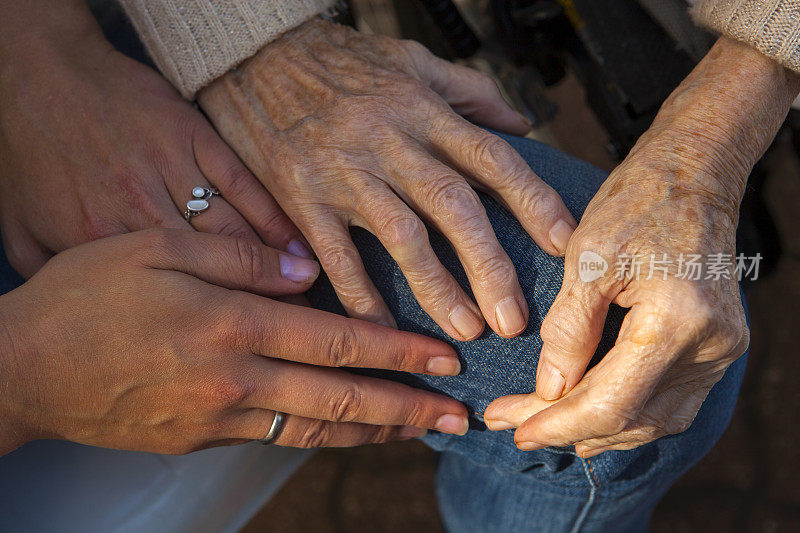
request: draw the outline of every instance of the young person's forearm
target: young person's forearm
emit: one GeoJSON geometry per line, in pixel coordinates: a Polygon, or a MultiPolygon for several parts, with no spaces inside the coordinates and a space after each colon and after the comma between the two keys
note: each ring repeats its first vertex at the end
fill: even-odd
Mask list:
{"type": "Polygon", "coordinates": [[[64,43],[77,42],[89,37],[94,38],[101,34],[100,29],[86,4],[86,0],[0,0],[0,67],[18,58],[27,56],[29,52],[35,52],[54,42],[64,43]]]}
{"type": "Polygon", "coordinates": [[[10,303],[11,295],[0,296],[0,456],[7,454],[30,440],[27,428],[30,421],[25,420],[21,407],[17,401],[18,394],[14,391],[23,379],[19,372],[25,367],[21,363],[19,355],[20,347],[15,339],[15,328],[13,315],[9,312],[12,308],[10,303]]]}

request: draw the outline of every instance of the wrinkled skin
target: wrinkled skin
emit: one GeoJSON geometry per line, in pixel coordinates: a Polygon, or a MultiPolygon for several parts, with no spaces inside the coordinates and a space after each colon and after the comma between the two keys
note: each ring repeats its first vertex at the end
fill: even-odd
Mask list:
{"type": "Polygon", "coordinates": [[[681,255],[700,254],[705,259],[719,253],[734,257],[738,210],[749,171],[774,137],[800,87],[799,78],[748,47],[723,38],[663,106],[653,125],[593,198],[567,248],[564,284],[542,325],[541,334],[544,344],[540,357],[535,394],[503,397],[490,404],[485,413],[487,423],[494,431],[516,427],[515,440],[522,450],[574,445],[578,454],[587,458],[607,450],[631,449],[665,435],[687,430],[712,386],[722,377],[728,366],[746,351],[750,338],[733,269],[718,277],[704,270],[700,280],[678,278],[678,262],[681,255]],[[606,313],[611,302],[630,308],[613,349],[592,370],[585,371],[600,338],[606,313]],[[580,254],[588,249],[602,256],[612,267],[596,281],[581,281],[578,266],[580,254]],[[627,256],[669,258],[674,262],[667,273],[645,261],[637,275],[618,276],[613,266],[627,256]]]}
{"type": "Polygon", "coordinates": [[[453,349],[440,341],[270,299],[307,290],[319,273],[319,264],[250,241],[195,232],[158,229],[103,239],[73,248],[54,257],[24,285],[0,298],[0,385],[1,454],[35,438],[55,438],[104,447],[174,454],[264,437],[276,410],[289,414],[276,444],[296,447],[347,446],[420,436],[430,427],[463,435],[467,423],[465,407],[455,400],[388,381],[355,375],[335,367],[373,367],[440,375],[458,374],[460,367],[453,349]]]}
{"type": "Polygon", "coordinates": [[[453,339],[468,340],[480,336],[486,323],[499,334],[511,338],[525,329],[529,311],[510,260],[499,244],[480,201],[470,185],[486,190],[509,207],[540,246],[552,254],[562,254],[575,223],[559,196],[532,172],[522,158],[503,141],[469,122],[521,135],[529,130],[529,124],[506,104],[492,80],[476,72],[436,58],[418,43],[362,34],[327,21],[312,20],[268,45],[258,55],[200,92],[199,101],[222,135],[269,190],[308,239],[349,315],[385,324],[395,324],[391,314],[366,273],[347,227],[361,226],[376,235],[399,264],[421,306],[453,339]],[[448,238],[465,266],[478,306],[460,287],[433,253],[423,219],[448,238]]]}
{"type": "Polygon", "coordinates": [[[183,98],[157,72],[120,54],[107,42],[82,1],[36,2],[3,2],[0,26],[0,169],[0,228],[9,260],[18,271],[28,278],[55,253],[93,239],[153,227],[192,229],[267,242],[276,247],[309,257],[302,237],[268,193],[217,134],[202,114],[183,98]],[[218,187],[225,198],[212,198],[210,209],[188,223],[182,217],[194,186],[218,187]],[[18,27],[31,29],[19,36],[18,27]]]}

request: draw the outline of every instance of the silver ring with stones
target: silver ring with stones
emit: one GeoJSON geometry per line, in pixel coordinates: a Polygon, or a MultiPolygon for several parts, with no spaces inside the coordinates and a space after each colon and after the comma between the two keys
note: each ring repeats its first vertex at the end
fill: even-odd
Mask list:
{"type": "Polygon", "coordinates": [[[207,210],[210,204],[209,203],[210,198],[214,196],[221,196],[219,190],[215,188],[198,187],[193,187],[192,194],[192,199],[187,202],[187,206],[184,217],[187,222],[193,217],[207,210]]]}
{"type": "Polygon", "coordinates": [[[283,425],[285,417],[284,413],[275,411],[275,415],[272,422],[268,432],[265,437],[259,440],[260,443],[264,445],[269,445],[273,443],[277,439],[281,432],[283,425]]]}

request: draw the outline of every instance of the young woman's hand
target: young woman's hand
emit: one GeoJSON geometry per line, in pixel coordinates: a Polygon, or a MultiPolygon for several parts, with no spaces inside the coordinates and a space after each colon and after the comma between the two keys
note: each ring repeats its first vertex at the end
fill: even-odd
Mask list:
{"type": "Polygon", "coordinates": [[[36,438],[58,438],[96,446],[173,454],[265,437],[276,411],[289,414],[276,444],[297,447],[347,446],[420,436],[429,428],[462,435],[468,427],[465,406],[454,400],[392,382],[352,374],[336,367],[367,367],[439,375],[456,375],[461,367],[452,347],[433,339],[274,300],[278,296],[303,293],[319,274],[319,264],[242,239],[176,230],[148,230],[86,243],[55,256],[29,282],[0,298],[0,454],[36,438]]]}
{"type": "Polygon", "coordinates": [[[10,263],[28,278],[55,253],[97,238],[153,227],[192,229],[262,241],[280,249],[310,258],[300,233],[199,111],[186,101],[155,71],[116,52],[102,34],[82,0],[0,2],[0,228],[10,263]],[[195,186],[219,188],[223,197],[212,197],[208,210],[186,222],[183,214],[195,186]]]}

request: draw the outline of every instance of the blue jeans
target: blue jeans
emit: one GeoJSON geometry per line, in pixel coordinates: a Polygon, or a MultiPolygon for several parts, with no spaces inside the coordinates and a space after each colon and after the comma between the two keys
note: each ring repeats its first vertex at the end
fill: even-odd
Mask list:
{"type": "MultiPolygon", "coordinates": [[[[425,443],[441,453],[437,476],[437,492],[444,523],[451,532],[515,531],[559,532],[576,531],[644,531],[654,508],[666,489],[714,445],[730,420],[746,364],[744,356],[730,367],[721,381],[712,390],[690,429],[679,435],[667,437],[628,452],[607,452],[586,461],[576,456],[572,450],[550,448],[533,452],[522,452],[513,445],[512,431],[489,432],[478,417],[472,417],[470,431],[463,437],[432,433],[424,438],[425,443]]],[[[442,378],[385,372],[372,373],[453,396],[480,414],[498,396],[532,391],[541,343],[538,330],[561,284],[564,260],[548,256],[531,240],[514,218],[489,197],[481,196],[500,241],[514,263],[530,307],[530,322],[526,332],[514,339],[502,339],[490,331],[474,342],[454,343],[418,306],[400,270],[375,238],[359,229],[353,233],[369,272],[402,328],[452,342],[462,357],[463,372],[459,376],[442,378]]],[[[506,137],[540,176],[560,193],[573,214],[578,218],[607,175],[597,169],[542,144],[525,139],[506,137]]],[[[431,232],[431,242],[444,264],[468,291],[467,279],[450,247],[439,234],[431,232]]],[[[315,306],[336,312],[342,311],[329,284],[323,280],[308,294],[315,306]]],[[[597,359],[612,346],[625,311],[616,307],[611,310],[597,359]]],[[[0,253],[0,295],[23,282],[0,253]]]]}
{"type": "MultiPolygon", "coordinates": [[[[577,457],[571,448],[552,448],[524,453],[514,446],[513,431],[489,432],[477,415],[472,417],[470,431],[462,437],[432,432],[422,440],[432,448],[442,452],[437,474],[437,492],[443,519],[449,532],[517,531],[560,532],[576,531],[619,532],[645,530],[655,506],[671,484],[710,450],[730,421],[746,365],[746,355],[733,364],[710,393],[690,429],[630,451],[609,451],[587,460],[577,457]]],[[[373,236],[358,228],[352,233],[370,275],[395,316],[400,328],[445,340],[455,346],[462,360],[463,372],[456,377],[437,377],[381,372],[371,373],[419,387],[447,394],[465,403],[473,413],[481,413],[494,398],[509,394],[531,392],[535,387],[535,377],[541,345],[539,328],[560,287],[563,275],[563,260],[549,256],[536,245],[513,216],[488,196],[480,195],[499,240],[514,263],[531,311],[527,331],[513,339],[503,339],[488,329],[480,339],[469,342],[453,342],[418,305],[398,266],[373,236]]],[[[527,161],[535,172],[559,193],[577,220],[607,176],[600,170],[545,145],[526,139],[503,136],[527,161]]],[[[431,243],[441,260],[468,292],[469,286],[465,274],[450,246],[440,234],[430,231],[431,243]]],[[[602,357],[613,344],[625,313],[620,307],[612,306],[595,360],[602,357]]],[[[342,313],[329,282],[317,283],[308,297],[315,306],[342,313]]]]}

